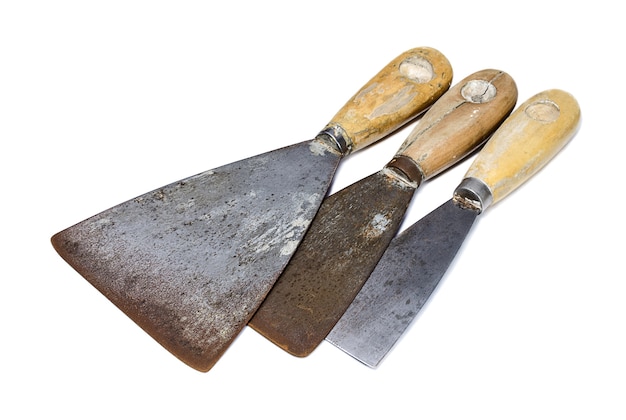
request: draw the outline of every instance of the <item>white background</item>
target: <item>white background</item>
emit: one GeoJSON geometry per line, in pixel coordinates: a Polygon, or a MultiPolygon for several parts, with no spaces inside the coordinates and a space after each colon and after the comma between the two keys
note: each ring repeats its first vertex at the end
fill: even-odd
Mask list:
{"type": "MultiPolygon", "coordinates": [[[[245,418],[299,419],[342,418],[505,419],[626,419],[626,277],[622,271],[624,248],[624,155],[623,14],[615,2],[484,1],[453,2],[316,0],[312,2],[246,1],[22,1],[0,2],[0,130],[2,166],[0,321],[0,417],[8,419],[245,418]],[[578,135],[545,169],[512,195],[482,215],[436,294],[399,344],[377,370],[369,369],[324,341],[308,359],[293,358],[247,327],[210,372],[197,373],[166,352],[58,257],[48,241],[52,234],[111,206],[168,183],[249,156],[312,138],[365,82],[399,53],[418,46],[435,47],[447,56],[455,71],[454,83],[479,69],[495,68],[507,71],[517,80],[520,103],[543,89],[558,88],[571,92],[581,104],[583,119],[578,135]]],[[[332,192],[382,168],[411,130],[410,126],[389,139],[342,161],[332,192]]],[[[471,162],[467,161],[420,187],[405,221],[410,224],[448,198],[471,162]]]]}

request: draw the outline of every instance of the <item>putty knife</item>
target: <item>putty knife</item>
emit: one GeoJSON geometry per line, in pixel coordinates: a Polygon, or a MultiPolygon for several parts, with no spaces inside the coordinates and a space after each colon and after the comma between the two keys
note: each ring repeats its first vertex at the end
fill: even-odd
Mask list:
{"type": "MultiPolygon", "coordinates": [[[[325,339],[370,367],[376,367],[399,339],[426,302],[447,270],[477,217],[491,205],[495,204],[526,181],[549,161],[573,136],[579,124],[580,110],[576,100],[568,93],[558,90],[548,90],[533,96],[512,113],[482,149],[471,165],[464,179],[454,192],[453,198],[398,235],[393,240],[369,278],[353,302],[325,339]]],[[[472,273],[464,275],[469,281],[472,273]]]]}
{"type": "Polygon", "coordinates": [[[425,113],[392,160],[382,170],[351,185],[325,199],[297,251],[249,323],[251,327],[291,354],[302,357],[311,353],[324,339],[349,305],[373,269],[399,227],[409,203],[420,184],[461,160],[483,143],[495,129],[513,110],[517,97],[517,90],[514,80],[506,73],[500,70],[487,69],[472,74],[451,88],[425,113]]]}
{"type": "Polygon", "coordinates": [[[386,136],[425,110],[451,85],[452,70],[446,57],[433,48],[417,48],[404,53],[388,64],[353,97],[346,104],[316,138],[207,171],[144,194],[103,212],[57,234],[52,239],[53,246],[64,259],[101,292],[170,352],[195,369],[206,371],[210,369],[245,325],[265,296],[292,254],[326,194],[341,158],[386,136]]]}

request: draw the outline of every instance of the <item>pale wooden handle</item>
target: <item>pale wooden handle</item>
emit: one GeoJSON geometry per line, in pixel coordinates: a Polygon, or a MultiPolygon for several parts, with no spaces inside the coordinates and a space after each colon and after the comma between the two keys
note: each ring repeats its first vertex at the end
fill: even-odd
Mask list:
{"type": "Polygon", "coordinates": [[[434,48],[423,47],[407,51],[393,60],[356,93],[333,118],[324,130],[339,130],[345,136],[351,152],[363,148],[381,139],[410,121],[430,106],[450,87],[452,79],[452,67],[445,56],[434,48]]]}
{"type": "Polygon", "coordinates": [[[561,90],[553,89],[536,94],[515,110],[496,132],[483,148],[467,172],[466,177],[479,179],[490,189],[494,203],[500,200],[514,190],[539,170],[565,146],[576,132],[580,119],[580,108],[575,98],[570,94],[561,90]]]}
{"type": "Polygon", "coordinates": [[[431,178],[461,160],[482,144],[512,111],[517,99],[517,87],[511,76],[500,70],[487,69],[475,73],[467,77],[447,91],[422,117],[396,155],[410,158],[419,167],[423,179],[431,178]]]}

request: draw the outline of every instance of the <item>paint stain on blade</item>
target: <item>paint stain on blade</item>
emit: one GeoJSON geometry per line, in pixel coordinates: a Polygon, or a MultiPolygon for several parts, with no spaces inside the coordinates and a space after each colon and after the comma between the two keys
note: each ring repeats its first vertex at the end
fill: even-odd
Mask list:
{"type": "MultiPolygon", "coordinates": [[[[291,240],[295,236],[296,230],[299,233],[304,231],[309,225],[311,220],[300,217],[291,223],[291,229],[286,233],[285,238],[284,246],[280,249],[280,255],[284,256],[288,256],[294,253],[299,243],[299,240],[291,240]]],[[[298,238],[302,237],[299,234],[298,238]]]]}
{"type": "MultiPolygon", "coordinates": [[[[311,219],[305,216],[308,212],[309,207],[319,201],[319,194],[312,194],[300,200],[303,204],[300,208],[298,214],[295,215],[291,222],[285,225],[275,225],[268,229],[249,243],[250,249],[257,253],[267,252],[278,247],[280,256],[290,256],[295,250],[303,233],[311,223],[311,219]],[[291,238],[297,238],[296,240],[291,238]]],[[[272,224],[277,219],[270,213],[266,213],[263,218],[256,221],[255,226],[272,224]]],[[[297,200],[297,196],[293,199],[297,200]]]]}
{"type": "Polygon", "coordinates": [[[324,156],[327,152],[331,151],[326,143],[323,142],[318,140],[315,140],[310,142],[309,149],[313,156],[324,156]]]}
{"type": "Polygon", "coordinates": [[[375,215],[365,229],[364,236],[371,238],[375,238],[381,236],[387,229],[391,224],[391,219],[387,215],[379,213],[375,215]]]}

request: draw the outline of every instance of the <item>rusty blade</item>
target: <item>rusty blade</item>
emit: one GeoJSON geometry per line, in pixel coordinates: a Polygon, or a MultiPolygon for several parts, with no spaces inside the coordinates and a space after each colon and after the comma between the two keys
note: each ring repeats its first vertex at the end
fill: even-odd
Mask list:
{"type": "Polygon", "coordinates": [[[251,327],[290,353],[299,356],[307,356],[324,337],[327,331],[342,314],[345,309],[341,302],[351,300],[351,296],[357,293],[361,286],[360,279],[367,278],[371,270],[372,261],[378,260],[393,237],[414,194],[416,187],[389,177],[384,169],[328,197],[322,204],[308,232],[276,284],[249,323],[251,327]],[[367,197],[368,203],[361,202],[358,197],[367,197]]]}
{"type": "Polygon", "coordinates": [[[209,369],[241,330],[288,260],[327,190],[340,158],[338,154],[320,152],[319,144],[311,140],[217,168],[160,188],[114,207],[56,234],[52,239],[53,246],[64,259],[94,286],[163,346],[190,366],[202,371],[209,369]]]}

